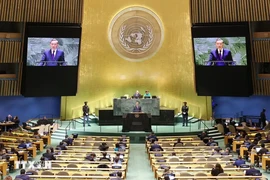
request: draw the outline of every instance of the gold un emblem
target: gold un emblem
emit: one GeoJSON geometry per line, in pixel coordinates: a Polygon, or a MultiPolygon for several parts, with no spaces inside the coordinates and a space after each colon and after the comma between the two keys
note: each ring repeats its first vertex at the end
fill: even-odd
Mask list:
{"type": "Polygon", "coordinates": [[[109,40],[112,47],[115,52],[121,57],[127,60],[136,62],[145,60],[151,58],[158,51],[162,44],[164,36],[163,26],[161,21],[157,15],[152,11],[148,9],[141,7],[130,7],[121,11],[115,15],[110,24],[109,31],[109,40]]]}

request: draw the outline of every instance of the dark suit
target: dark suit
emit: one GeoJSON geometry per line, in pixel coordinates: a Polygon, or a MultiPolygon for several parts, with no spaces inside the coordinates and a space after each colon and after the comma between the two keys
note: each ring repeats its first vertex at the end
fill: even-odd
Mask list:
{"type": "Polygon", "coordinates": [[[189,107],[187,106],[182,106],[181,112],[182,111],[183,122],[183,126],[185,126],[185,123],[187,127],[188,125],[188,115],[189,107]]]}
{"type": "Polygon", "coordinates": [[[47,50],[44,52],[40,63],[39,66],[65,66],[66,64],[64,54],[65,53],[61,50],[57,49],[55,53],[55,55],[53,55],[53,53],[51,49],[49,50],[47,50]]]}
{"type": "Polygon", "coordinates": [[[156,144],[155,144],[151,146],[150,151],[154,151],[156,149],[161,149],[159,150],[163,151],[163,149],[160,145],[156,144]]]}
{"type": "Polygon", "coordinates": [[[219,54],[218,49],[214,49],[216,50],[212,50],[209,57],[209,62],[206,64],[209,66],[223,66],[232,65],[232,63],[228,62],[222,62],[225,61],[233,61],[232,55],[230,50],[224,49],[223,50],[222,54],[223,55],[219,54]],[[219,61],[217,62],[210,62],[212,61],[219,61]]]}
{"type": "Polygon", "coordinates": [[[251,168],[247,170],[246,171],[245,175],[250,176],[251,176],[256,173],[260,173],[260,171],[254,168],[251,168]]]}
{"type": "Polygon", "coordinates": [[[224,173],[224,171],[220,169],[215,169],[213,168],[211,172],[211,175],[214,176],[218,176],[220,173],[224,173]]]}
{"type": "Polygon", "coordinates": [[[45,159],[50,160],[55,160],[56,159],[54,155],[52,154],[54,153],[44,153],[43,156],[45,159]]]}
{"type": "Polygon", "coordinates": [[[20,174],[22,175],[18,175],[15,177],[23,180],[30,180],[30,177],[29,176],[25,174],[20,174]]]}
{"type": "Polygon", "coordinates": [[[141,106],[134,106],[133,111],[134,112],[141,112],[141,106]]]}
{"type": "Polygon", "coordinates": [[[242,159],[237,159],[234,163],[235,166],[238,167],[239,167],[243,164],[245,164],[245,161],[242,159]]]}
{"type": "Polygon", "coordinates": [[[261,125],[263,129],[266,125],[266,116],[264,111],[263,110],[260,114],[260,127],[261,125]]]}

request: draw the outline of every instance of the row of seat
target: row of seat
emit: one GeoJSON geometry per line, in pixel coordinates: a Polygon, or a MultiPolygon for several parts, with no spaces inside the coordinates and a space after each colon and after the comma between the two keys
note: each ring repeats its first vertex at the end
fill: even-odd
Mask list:
{"type": "MultiPolygon", "coordinates": [[[[67,179],[107,179],[111,176],[116,174],[116,172],[122,172],[123,178],[125,178],[128,161],[129,152],[128,148],[124,151],[119,152],[123,157],[124,163],[123,161],[121,165],[117,166],[111,161],[99,161],[99,160],[94,161],[90,161],[86,159],[87,155],[94,153],[98,159],[101,157],[102,152],[98,148],[101,143],[105,141],[106,143],[114,147],[114,144],[118,142],[121,137],[114,138],[105,136],[101,137],[85,136],[73,140],[73,146],[66,146],[68,150],[55,150],[55,154],[56,160],[49,161],[53,164],[51,169],[39,169],[38,172],[34,173],[30,176],[36,179],[56,178],[67,179]],[[82,143],[90,141],[91,145],[81,146],[77,146],[76,142],[82,143]],[[106,138],[111,140],[111,144],[106,142],[106,138]]],[[[114,157],[117,152],[110,146],[111,151],[105,151],[113,157],[114,157]]],[[[129,138],[125,136],[125,142],[129,148],[129,138]]]]}
{"type": "MultiPolygon", "coordinates": [[[[173,172],[174,179],[206,179],[213,178],[211,171],[214,166],[218,163],[222,166],[225,173],[219,174],[218,179],[249,179],[264,178],[261,176],[253,177],[244,176],[244,171],[248,169],[248,166],[244,166],[241,168],[234,168],[233,163],[232,156],[228,155],[212,155],[215,148],[218,147],[204,146],[200,146],[199,148],[192,146],[187,147],[185,146],[173,147],[169,146],[165,143],[171,142],[168,144],[172,145],[170,138],[169,136],[166,142],[166,136],[162,137],[158,137],[158,141],[163,140],[158,144],[161,145],[164,151],[150,151],[151,144],[146,138],[146,145],[150,163],[157,179],[165,179],[164,173],[168,172],[173,172]]],[[[192,138],[191,136],[186,138],[192,138]]],[[[181,142],[183,138],[182,136],[181,142]]],[[[174,138],[177,139],[177,137],[174,138]]]]}

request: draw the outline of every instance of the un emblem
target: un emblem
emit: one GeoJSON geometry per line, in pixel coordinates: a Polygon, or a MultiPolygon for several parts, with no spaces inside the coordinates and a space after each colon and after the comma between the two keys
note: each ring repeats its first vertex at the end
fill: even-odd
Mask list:
{"type": "Polygon", "coordinates": [[[109,29],[109,40],[112,47],[115,52],[121,57],[127,60],[136,62],[145,60],[151,58],[158,51],[162,44],[164,36],[163,26],[161,21],[155,13],[148,9],[141,7],[130,7],[121,11],[115,16],[111,22],[109,29]]]}

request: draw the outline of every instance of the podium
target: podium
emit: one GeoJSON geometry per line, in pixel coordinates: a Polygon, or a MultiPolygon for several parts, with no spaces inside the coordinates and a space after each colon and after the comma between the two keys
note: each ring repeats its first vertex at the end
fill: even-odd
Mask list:
{"type": "Polygon", "coordinates": [[[140,112],[131,112],[133,113],[128,113],[123,115],[123,121],[122,132],[137,131],[139,131],[152,132],[151,125],[151,114],[140,112]]]}

